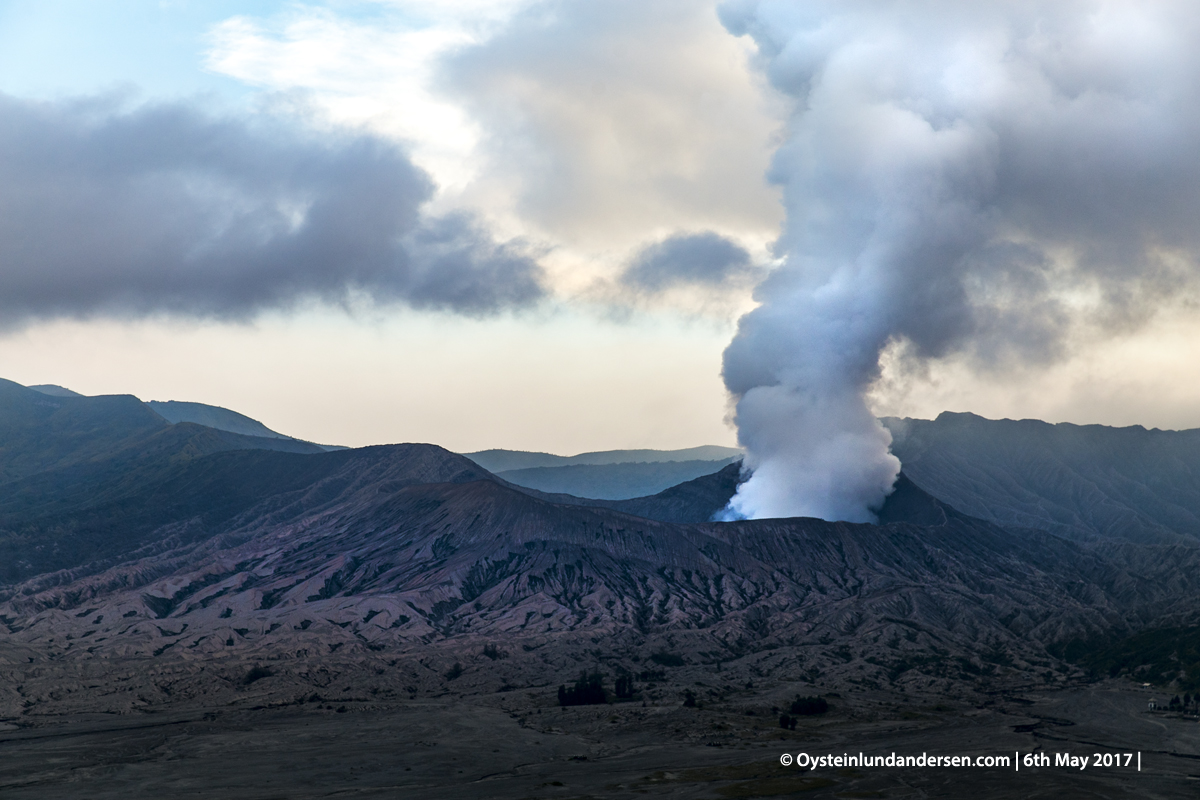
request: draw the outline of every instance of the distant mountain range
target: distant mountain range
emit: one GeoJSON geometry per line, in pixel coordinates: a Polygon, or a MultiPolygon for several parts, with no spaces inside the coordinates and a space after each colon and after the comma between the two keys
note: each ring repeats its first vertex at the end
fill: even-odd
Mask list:
{"type": "Polygon", "coordinates": [[[61,386],[50,384],[43,384],[26,387],[46,395],[62,397],[82,397],[83,395],[61,386]]]}
{"type": "Polygon", "coordinates": [[[676,485],[717,471],[742,457],[742,452],[735,448],[710,445],[678,450],[617,450],[582,453],[574,456],[560,456],[547,453],[504,450],[486,450],[464,455],[498,476],[517,485],[549,493],[559,493],[597,499],[621,500],[652,495],[676,485]]]}
{"type": "Polygon", "coordinates": [[[463,454],[492,473],[539,468],[552,468],[583,465],[612,465],[630,463],[661,463],[694,461],[725,462],[741,457],[742,451],[736,448],[711,445],[675,450],[616,450],[589,452],[571,456],[560,456],[547,453],[495,449],[463,454]]]}
{"type": "Polygon", "coordinates": [[[293,438],[275,432],[256,420],[225,408],[192,402],[170,401],[145,401],[147,405],[170,423],[191,422],[222,430],[245,435],[284,439],[293,438]]]}
{"type": "MultiPolygon", "coordinates": [[[[222,407],[193,402],[177,401],[151,401],[143,403],[169,423],[191,422],[217,430],[249,436],[304,441],[273,431],[262,423],[242,414],[222,407]]],[[[78,398],[86,396],[52,383],[25,387],[39,393],[55,397],[72,397],[78,398]]],[[[316,445],[324,450],[345,449],[340,446],[328,445],[316,445]]]]}
{"type": "MultiPolygon", "coordinates": [[[[547,453],[495,449],[465,454],[480,466],[514,484],[550,493],[562,493],[597,499],[619,500],[651,495],[678,484],[716,471],[741,457],[741,451],[735,448],[710,445],[678,450],[618,450],[591,452],[570,456],[560,456],[547,453]]],[[[169,423],[189,422],[217,430],[248,436],[301,441],[272,430],[259,421],[226,408],[193,402],[151,400],[144,403],[169,423]]],[[[54,397],[84,397],[78,393],[59,385],[45,384],[26,388],[54,397]]],[[[345,449],[334,445],[317,445],[327,451],[345,449]]]]}
{"type": "Polygon", "coordinates": [[[716,472],[726,465],[740,460],[740,455],[735,459],[621,463],[598,465],[576,465],[509,470],[496,473],[500,477],[514,484],[550,493],[561,493],[598,499],[621,500],[654,494],[684,482],[716,472]]]}

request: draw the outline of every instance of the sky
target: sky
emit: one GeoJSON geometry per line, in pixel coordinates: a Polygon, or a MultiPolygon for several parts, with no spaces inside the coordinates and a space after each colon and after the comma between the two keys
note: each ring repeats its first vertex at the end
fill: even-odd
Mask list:
{"type": "MultiPolygon", "coordinates": [[[[187,400],[231,407],[287,434],[331,444],[431,441],[461,452],[495,447],[556,452],[727,444],[756,440],[745,399],[761,384],[788,386],[798,362],[787,353],[854,351],[828,319],[871,318],[862,363],[826,359],[821,381],[862,400],[863,414],[932,417],[946,409],[1004,417],[1171,428],[1200,427],[1200,322],[1195,312],[1188,190],[1190,120],[1161,110],[1191,98],[1190,58],[1171,59],[1170,30],[1187,32],[1193,15],[1168,2],[1120,17],[1133,4],[1075,2],[1037,29],[1077,57],[1047,62],[1027,24],[1028,3],[990,3],[960,20],[933,1],[897,16],[879,4],[521,0],[338,0],[327,3],[116,0],[0,1],[0,376],[23,384],[56,383],[86,394],[131,393],[147,400],[187,400]],[[887,277],[827,265],[862,261],[880,243],[899,255],[887,277]],[[835,303],[804,287],[814,274],[857,288],[835,303]],[[1091,113],[1118,120],[1091,149],[1076,146],[1091,113]],[[1049,84],[1072,97],[1125,96],[1126,106],[1057,105],[1049,84]],[[896,114],[911,103],[941,136],[923,140],[896,114]],[[1155,270],[1145,268],[1147,248],[1113,218],[1155,235],[1155,270]],[[1120,193],[1129,203],[1079,208],[1098,192],[1120,193]],[[1026,73],[997,73],[1007,54],[1023,54],[1026,73]],[[1055,167],[1059,152],[1077,153],[1078,171],[1055,167]],[[1105,258],[1080,255],[1091,239],[1104,246],[1105,258]],[[927,234],[932,229],[960,231],[953,242],[927,234]]],[[[758,438],[787,441],[793,417],[771,413],[758,438]]]]}

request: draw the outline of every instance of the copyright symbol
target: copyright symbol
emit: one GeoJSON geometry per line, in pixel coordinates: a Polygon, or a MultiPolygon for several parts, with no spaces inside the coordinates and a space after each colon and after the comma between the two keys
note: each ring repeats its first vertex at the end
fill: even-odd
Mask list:
{"type": "Polygon", "coordinates": [[[793,759],[791,755],[786,753],[780,756],[780,761],[783,766],[791,766],[793,759]]]}

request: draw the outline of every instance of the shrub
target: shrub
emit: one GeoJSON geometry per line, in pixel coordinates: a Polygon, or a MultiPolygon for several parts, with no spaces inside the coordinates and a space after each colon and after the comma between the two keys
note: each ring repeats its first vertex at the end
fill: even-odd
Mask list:
{"type": "Polygon", "coordinates": [[[685,665],[684,659],[680,655],[662,651],[651,654],[650,659],[661,666],[670,667],[681,667],[685,665]]]}
{"type": "Polygon", "coordinates": [[[243,680],[243,685],[248,685],[260,679],[272,676],[274,674],[270,669],[260,666],[254,666],[247,674],[243,680]]]}
{"type": "Polygon", "coordinates": [[[696,707],[697,704],[695,694],[690,690],[685,690],[684,693],[685,697],[683,705],[686,707],[696,707]]]}
{"type": "Polygon", "coordinates": [[[598,672],[594,672],[589,675],[582,671],[574,686],[570,689],[565,685],[560,685],[558,692],[559,706],[570,706],[603,704],[607,702],[607,694],[603,686],[603,675],[598,672]]]}
{"type": "Polygon", "coordinates": [[[452,681],[460,677],[464,671],[461,663],[456,662],[445,674],[445,679],[448,681],[452,681]]]}
{"type": "Polygon", "coordinates": [[[797,696],[796,700],[790,705],[790,712],[795,715],[818,715],[828,712],[828,703],[824,698],[817,696],[802,697],[797,696]]]}
{"type": "Polygon", "coordinates": [[[492,660],[504,658],[506,654],[498,650],[497,646],[494,644],[488,644],[483,649],[482,654],[492,660]]]}

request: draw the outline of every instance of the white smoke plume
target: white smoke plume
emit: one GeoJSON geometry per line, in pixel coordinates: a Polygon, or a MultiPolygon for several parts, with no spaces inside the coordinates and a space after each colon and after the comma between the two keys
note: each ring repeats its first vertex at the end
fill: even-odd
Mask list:
{"type": "Polygon", "coordinates": [[[732,34],[752,36],[771,85],[795,102],[770,178],[782,187],[788,220],[775,247],[783,263],[757,290],[760,306],[743,318],[724,358],[724,381],[736,400],[736,420],[750,475],[726,511],[728,517],[808,516],[868,522],[893,486],[900,464],[888,451],[890,440],[863,398],[880,373],[880,353],[893,347],[913,363],[959,354],[984,367],[1061,358],[1079,337],[1116,335],[1148,320],[1167,298],[1194,292],[1200,251],[1200,52],[1200,5],[1178,2],[960,2],[933,0],[886,3],[845,0],[747,0],[723,4],[720,19],[732,34]]]}

